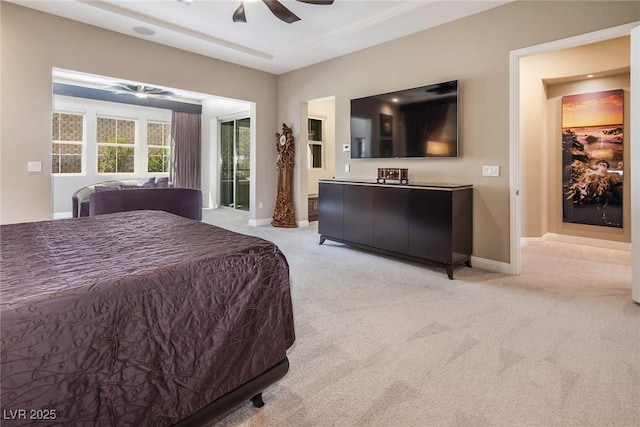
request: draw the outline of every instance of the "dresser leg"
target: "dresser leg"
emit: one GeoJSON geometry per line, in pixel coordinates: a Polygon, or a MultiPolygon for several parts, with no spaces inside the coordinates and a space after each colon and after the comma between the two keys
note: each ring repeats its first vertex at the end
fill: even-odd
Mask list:
{"type": "Polygon", "coordinates": [[[319,245],[322,245],[325,241],[326,240],[322,235],[320,236],[319,245]]]}
{"type": "Polygon", "coordinates": [[[450,265],[446,267],[446,271],[449,279],[452,280],[453,280],[453,267],[454,266],[450,265]]]}

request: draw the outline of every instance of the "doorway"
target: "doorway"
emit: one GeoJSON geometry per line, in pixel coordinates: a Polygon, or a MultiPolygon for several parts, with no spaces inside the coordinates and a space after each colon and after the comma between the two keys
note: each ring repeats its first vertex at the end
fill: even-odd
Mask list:
{"type": "Polygon", "coordinates": [[[335,175],[335,97],[327,97],[320,99],[310,100],[307,105],[308,109],[306,120],[307,133],[306,144],[307,195],[308,205],[308,221],[317,221],[318,217],[317,204],[319,188],[319,181],[323,179],[332,179],[335,175]]]}
{"type": "Polygon", "coordinates": [[[220,206],[249,211],[250,207],[250,140],[251,120],[247,117],[219,122],[220,140],[220,206]]]}
{"type": "MultiPolygon", "coordinates": [[[[520,140],[521,136],[521,109],[523,108],[521,98],[521,75],[520,60],[525,57],[585,45],[631,34],[631,44],[638,43],[637,38],[638,30],[631,30],[639,24],[637,22],[609,29],[522,49],[510,52],[510,101],[511,105],[510,130],[510,164],[511,222],[510,226],[511,232],[511,274],[520,274],[521,270],[522,203],[520,191],[522,187],[522,149],[520,140]]],[[[635,300],[640,299],[636,294],[640,295],[640,280],[637,276],[637,269],[632,269],[632,288],[635,300]]],[[[637,104],[638,92],[631,91],[631,105],[637,104]]],[[[632,130],[630,145],[635,149],[637,137],[632,130]]],[[[630,167],[635,168],[640,168],[640,164],[632,157],[630,167]]],[[[632,208],[635,214],[638,204],[632,196],[632,208]]],[[[631,76],[633,82],[633,70],[634,66],[632,54],[631,76]]],[[[631,114],[631,129],[635,126],[635,121],[631,114]]],[[[633,174],[630,184],[637,179],[633,174]]]]}

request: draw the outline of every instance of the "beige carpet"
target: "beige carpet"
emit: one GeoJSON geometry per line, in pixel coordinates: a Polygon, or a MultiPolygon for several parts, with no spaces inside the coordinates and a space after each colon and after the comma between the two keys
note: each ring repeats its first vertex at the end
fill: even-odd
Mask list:
{"type": "Polygon", "coordinates": [[[297,341],[289,352],[291,367],[287,377],[264,392],[265,407],[256,410],[249,402],[222,420],[219,426],[640,426],[640,306],[630,300],[630,253],[557,243],[547,243],[523,246],[523,274],[517,277],[462,267],[455,269],[455,281],[448,280],[443,269],[431,268],[361,251],[328,241],[319,247],[316,227],[292,229],[246,226],[247,215],[230,210],[206,211],[204,221],[265,238],[278,244],[290,262],[297,341]]]}

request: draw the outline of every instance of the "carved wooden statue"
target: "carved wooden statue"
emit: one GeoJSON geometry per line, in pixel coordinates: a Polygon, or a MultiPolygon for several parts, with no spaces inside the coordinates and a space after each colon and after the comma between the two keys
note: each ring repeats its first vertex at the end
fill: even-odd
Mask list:
{"type": "Polygon", "coordinates": [[[295,219],[295,212],[293,200],[293,174],[295,155],[294,139],[290,128],[283,123],[283,127],[282,134],[276,133],[276,144],[278,156],[277,163],[277,198],[273,217],[272,226],[276,227],[293,228],[297,227],[295,219]]]}

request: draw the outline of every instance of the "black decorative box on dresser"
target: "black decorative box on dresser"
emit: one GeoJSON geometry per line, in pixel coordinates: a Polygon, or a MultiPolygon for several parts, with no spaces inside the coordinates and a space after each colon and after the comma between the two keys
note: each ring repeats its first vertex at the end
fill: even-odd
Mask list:
{"type": "Polygon", "coordinates": [[[327,239],[417,262],[445,267],[449,278],[453,280],[453,266],[463,263],[470,267],[472,248],[473,188],[469,185],[429,184],[386,184],[364,181],[321,180],[319,187],[318,212],[319,216],[318,230],[321,244],[327,239]]]}
{"type": "Polygon", "coordinates": [[[378,175],[375,183],[386,183],[386,180],[396,180],[403,184],[408,184],[408,169],[404,168],[378,168],[378,175]]]}

